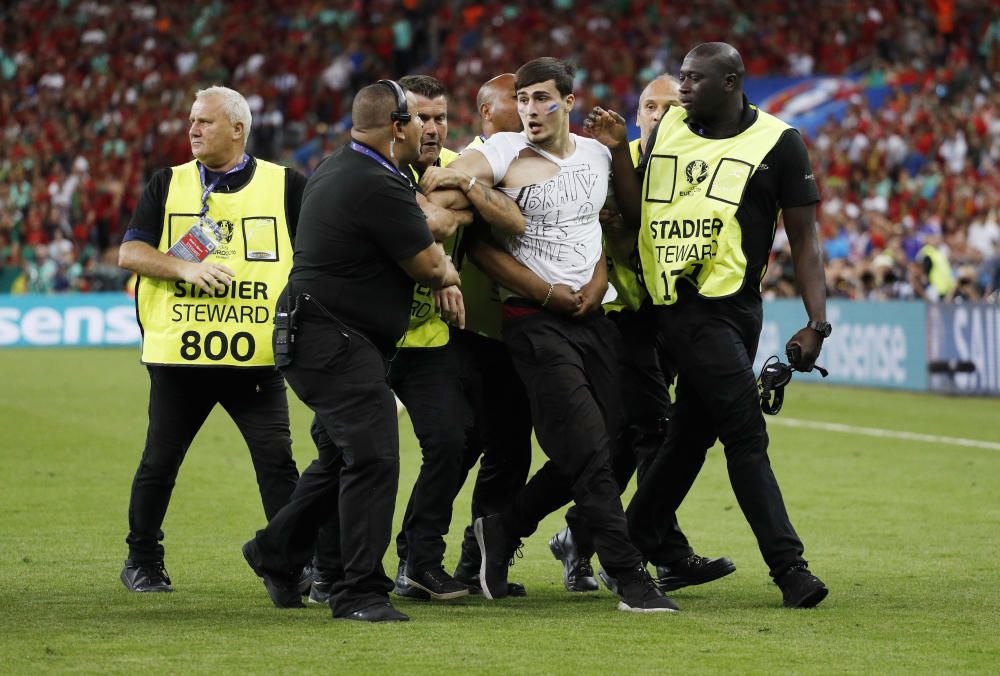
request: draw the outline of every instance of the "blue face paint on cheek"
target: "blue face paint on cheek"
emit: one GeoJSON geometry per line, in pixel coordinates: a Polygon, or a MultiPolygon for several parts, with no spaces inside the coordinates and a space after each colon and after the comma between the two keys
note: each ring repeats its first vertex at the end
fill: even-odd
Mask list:
{"type": "Polygon", "coordinates": [[[546,110],[546,114],[551,114],[555,112],[559,108],[559,104],[555,102],[548,106],[546,110]]]}

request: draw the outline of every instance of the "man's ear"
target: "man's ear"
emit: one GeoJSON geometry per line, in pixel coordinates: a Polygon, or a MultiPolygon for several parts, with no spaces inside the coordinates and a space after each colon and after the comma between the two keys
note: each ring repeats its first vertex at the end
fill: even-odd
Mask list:
{"type": "Polygon", "coordinates": [[[245,128],[244,124],[240,120],[233,125],[233,136],[234,140],[240,139],[245,140],[245,128]]]}
{"type": "Polygon", "coordinates": [[[488,103],[484,103],[479,106],[479,112],[482,119],[488,120],[492,120],[492,106],[488,103]]]}
{"type": "Polygon", "coordinates": [[[572,111],[574,106],[575,101],[575,97],[572,93],[565,98],[565,103],[567,108],[567,112],[572,111]]]}
{"type": "Polygon", "coordinates": [[[725,75],[724,83],[724,87],[726,91],[733,91],[736,89],[737,81],[737,75],[733,73],[725,75]]]}

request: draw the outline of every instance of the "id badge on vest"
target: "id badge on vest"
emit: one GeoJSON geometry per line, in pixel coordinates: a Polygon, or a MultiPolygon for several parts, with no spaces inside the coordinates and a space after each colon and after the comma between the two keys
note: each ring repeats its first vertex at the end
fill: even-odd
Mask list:
{"type": "Polygon", "coordinates": [[[168,255],[190,262],[200,263],[217,249],[221,240],[221,231],[219,225],[206,214],[200,217],[198,221],[173,244],[167,252],[168,255]]]}

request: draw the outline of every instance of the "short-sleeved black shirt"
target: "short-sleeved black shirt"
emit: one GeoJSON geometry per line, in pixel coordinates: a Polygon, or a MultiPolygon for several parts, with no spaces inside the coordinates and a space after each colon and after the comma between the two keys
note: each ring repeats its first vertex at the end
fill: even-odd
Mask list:
{"type": "Polygon", "coordinates": [[[433,239],[410,182],[373,159],[345,146],[336,151],[321,163],[306,185],[296,242],[293,266],[289,281],[290,292],[296,296],[308,292],[341,321],[365,334],[384,351],[389,351],[407,328],[414,282],[398,264],[434,244],[433,239]]]}
{"type": "MultiPolygon", "coordinates": [[[[163,227],[165,205],[172,174],[172,168],[165,168],[154,173],[141,195],[128,229],[123,237],[123,241],[140,240],[156,248],[159,244],[163,227]]],[[[306,180],[302,174],[292,169],[285,168],[285,208],[290,237],[294,241],[301,203],[306,180]]],[[[221,177],[215,191],[223,193],[237,192],[245,187],[254,176],[256,168],[256,159],[252,157],[242,170],[221,177]]],[[[206,180],[209,184],[219,175],[209,171],[206,175],[206,180]]],[[[200,204],[192,204],[191,210],[200,210],[200,204]]]]}
{"type": "MultiPolygon", "coordinates": [[[[763,269],[767,265],[774,236],[773,226],[781,209],[816,204],[820,198],[807,150],[799,132],[793,128],[785,131],[771,150],[764,158],[751,178],[736,215],[742,227],[744,252],[748,261],[744,290],[737,295],[759,304],[759,282],[763,269]]],[[[758,112],[745,98],[739,134],[756,122],[758,112]]],[[[645,158],[637,169],[641,177],[646,168],[645,158]]],[[[648,144],[651,148],[654,143],[658,127],[654,131],[648,144]]],[[[699,129],[689,122],[689,127],[698,135],[699,129]]],[[[679,285],[678,290],[683,293],[685,285],[679,285]]]]}

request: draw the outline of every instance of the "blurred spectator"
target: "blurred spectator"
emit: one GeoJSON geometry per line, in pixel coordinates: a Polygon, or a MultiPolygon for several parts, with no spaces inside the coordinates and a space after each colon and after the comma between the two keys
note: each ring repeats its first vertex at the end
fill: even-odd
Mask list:
{"type": "MultiPolygon", "coordinates": [[[[743,52],[749,77],[862,74],[864,84],[889,86],[892,94],[874,111],[855,93],[842,120],[829,120],[808,143],[824,196],[818,218],[831,268],[831,295],[884,299],[926,296],[928,284],[911,264],[927,244],[927,226],[941,229],[941,248],[955,271],[975,266],[974,287],[986,297],[997,292],[997,249],[1000,232],[1000,21],[993,1],[876,0],[817,3],[804,0],[765,0],[753,4],[732,0],[688,4],[624,1],[517,3],[413,2],[340,0],[267,2],[209,0],[203,3],[97,2],[90,0],[22,0],[0,4],[3,29],[0,56],[0,266],[33,271],[35,284],[54,289],[106,289],[126,278],[102,268],[105,254],[118,243],[151,168],[184,162],[189,152],[183,133],[190,93],[204,86],[223,83],[245,92],[255,119],[250,148],[254,154],[310,172],[323,156],[345,140],[353,92],[377,78],[422,72],[441,78],[455,102],[450,123],[456,148],[472,139],[478,118],[473,102],[480,82],[536,56],[551,55],[570,60],[577,68],[575,126],[595,103],[629,114],[644,83],[662,72],[676,72],[687,48],[702,41],[725,40],[743,52]],[[33,262],[40,245],[46,246],[46,263],[33,262]],[[58,282],[42,271],[57,269],[58,282]]],[[[793,294],[784,242],[779,236],[764,284],[768,296],[793,294]]]]}

